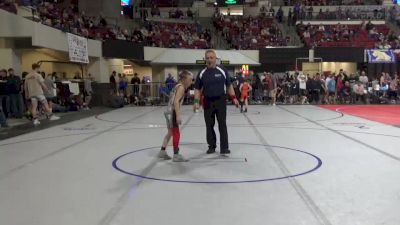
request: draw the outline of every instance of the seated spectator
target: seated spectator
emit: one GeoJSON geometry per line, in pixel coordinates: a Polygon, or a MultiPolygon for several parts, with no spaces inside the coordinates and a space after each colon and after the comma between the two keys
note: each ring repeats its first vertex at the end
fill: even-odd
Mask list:
{"type": "Polygon", "coordinates": [[[5,0],[0,2],[0,9],[2,9],[9,12],[16,14],[17,14],[17,9],[16,4],[14,0],[5,0]]]}
{"type": "Polygon", "coordinates": [[[216,29],[221,32],[222,37],[223,36],[233,49],[257,49],[262,48],[268,46],[286,46],[288,41],[288,37],[284,37],[282,33],[274,22],[273,18],[257,17],[256,18],[239,16],[232,16],[230,17],[222,16],[218,18],[215,18],[213,22],[216,29]]]}

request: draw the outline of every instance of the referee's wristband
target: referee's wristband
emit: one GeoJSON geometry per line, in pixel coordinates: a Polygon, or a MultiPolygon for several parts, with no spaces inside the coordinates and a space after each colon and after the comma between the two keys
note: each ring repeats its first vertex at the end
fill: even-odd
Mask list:
{"type": "Polygon", "coordinates": [[[199,99],[194,99],[194,104],[199,104],[199,99]]]}

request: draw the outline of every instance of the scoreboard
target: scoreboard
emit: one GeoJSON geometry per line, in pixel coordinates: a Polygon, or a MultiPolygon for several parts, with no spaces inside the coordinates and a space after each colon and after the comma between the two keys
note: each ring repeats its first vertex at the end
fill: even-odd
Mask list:
{"type": "Polygon", "coordinates": [[[244,0],[217,0],[218,6],[225,6],[238,5],[242,5],[244,4],[244,0]]]}

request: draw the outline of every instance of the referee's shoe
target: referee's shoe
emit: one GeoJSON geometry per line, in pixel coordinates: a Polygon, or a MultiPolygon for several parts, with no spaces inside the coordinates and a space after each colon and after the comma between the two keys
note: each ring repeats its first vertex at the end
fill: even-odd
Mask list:
{"type": "Polygon", "coordinates": [[[220,151],[220,154],[223,155],[230,154],[231,153],[229,149],[224,149],[220,151]]]}
{"type": "Polygon", "coordinates": [[[216,152],[216,147],[212,146],[210,146],[206,153],[208,154],[212,154],[216,152]]]}

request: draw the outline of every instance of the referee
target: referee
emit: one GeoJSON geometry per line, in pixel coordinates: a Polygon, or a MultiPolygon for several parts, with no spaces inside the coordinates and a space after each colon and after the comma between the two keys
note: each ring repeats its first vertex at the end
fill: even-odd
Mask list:
{"type": "Polygon", "coordinates": [[[214,130],[215,118],[217,118],[219,128],[221,145],[220,150],[220,154],[228,154],[230,153],[228,141],[228,137],[226,121],[226,111],[227,107],[226,100],[226,96],[227,92],[235,105],[238,106],[238,102],[236,98],[234,90],[231,84],[229,72],[226,69],[216,64],[216,52],[213,50],[206,50],[205,55],[206,63],[207,67],[202,70],[198,75],[195,82],[195,91],[194,110],[199,110],[199,104],[200,94],[204,95],[204,100],[203,104],[204,112],[204,117],[206,125],[207,142],[209,147],[207,154],[215,153],[216,145],[216,135],[214,130]]]}

